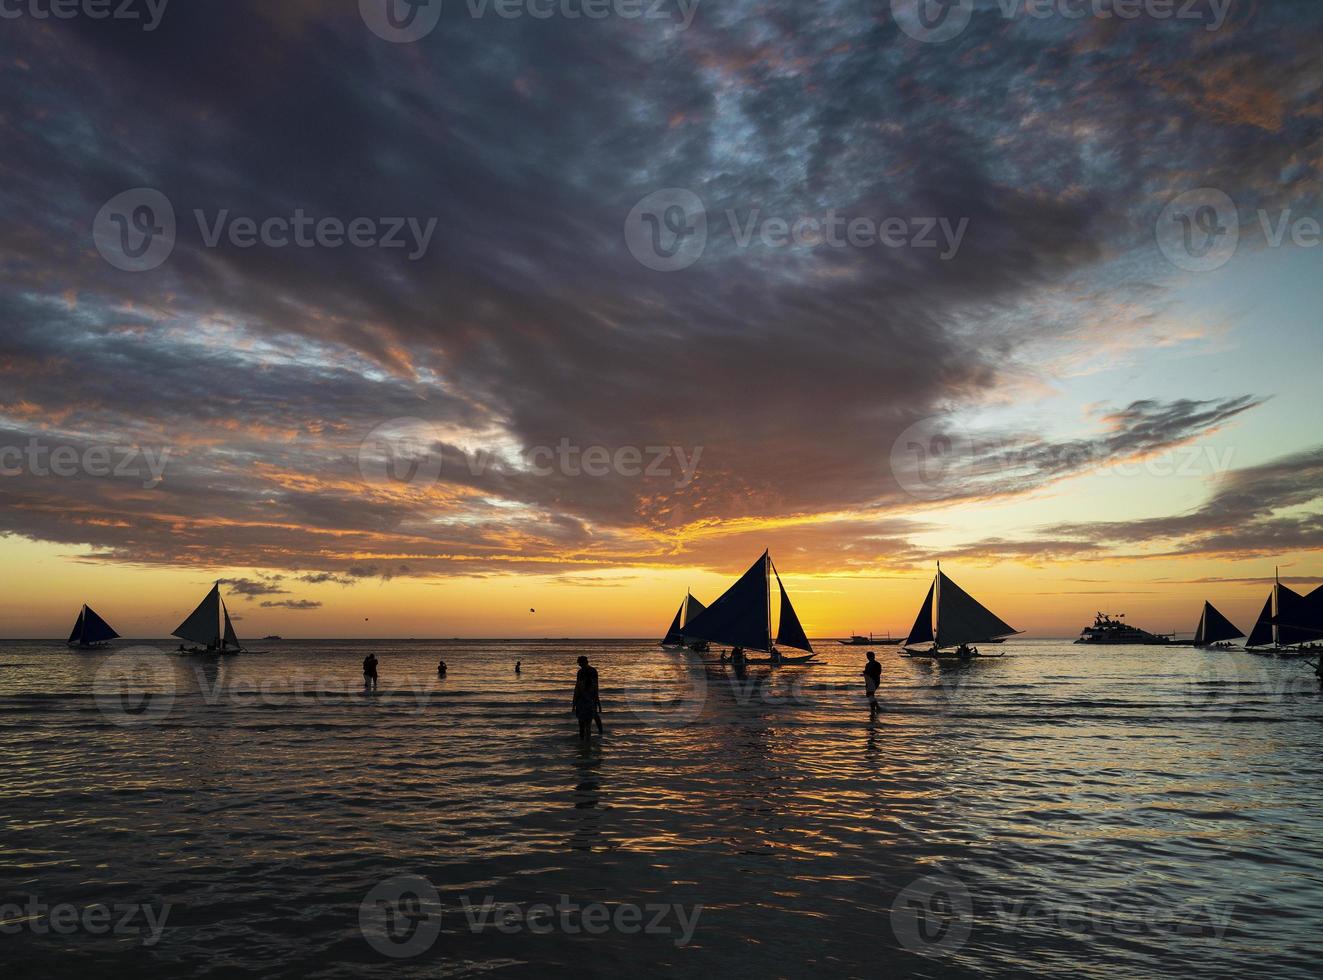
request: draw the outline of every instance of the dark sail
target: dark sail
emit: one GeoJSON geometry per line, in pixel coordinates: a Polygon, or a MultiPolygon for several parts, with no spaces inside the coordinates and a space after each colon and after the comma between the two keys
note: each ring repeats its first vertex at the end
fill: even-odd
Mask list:
{"type": "Polygon", "coordinates": [[[218,584],[207,595],[193,613],[171,634],[182,639],[210,646],[218,645],[220,638],[219,632],[220,622],[220,598],[218,584]]]}
{"type": "Polygon", "coordinates": [[[766,551],[735,584],[702,612],[684,625],[683,634],[687,640],[701,640],[742,647],[748,650],[770,652],[769,595],[767,572],[769,558],[766,551]]]}
{"type": "Polygon", "coordinates": [[[71,645],[80,642],[83,630],[85,605],[80,611],[77,618],[72,631],[66,643],[71,645]]]}
{"type": "Polygon", "coordinates": [[[233,628],[227,609],[222,600],[221,606],[224,622],[224,629],[222,646],[231,645],[236,648],[240,648],[241,645],[233,628]]]}
{"type": "Polygon", "coordinates": [[[934,638],[932,626],[932,611],[935,583],[929,589],[920,611],[904,643],[906,647],[932,642],[934,638]]]}
{"type": "Polygon", "coordinates": [[[685,611],[686,601],[682,601],[681,605],[678,609],[670,626],[661,642],[666,645],[671,645],[680,643],[682,639],[680,628],[682,624],[682,618],[685,611]]]}
{"type": "Polygon", "coordinates": [[[706,610],[706,606],[691,595],[687,595],[685,607],[683,607],[684,613],[683,623],[686,624],[693,619],[706,610]]]}
{"type": "Polygon", "coordinates": [[[84,606],[85,615],[81,617],[82,627],[81,642],[85,645],[104,643],[119,637],[119,634],[88,606],[84,606]]]}
{"type": "Polygon", "coordinates": [[[1018,632],[995,615],[957,585],[939,569],[937,576],[938,599],[936,644],[940,647],[949,647],[969,643],[984,642],[1013,635],[1018,632]]]}
{"type": "Polygon", "coordinates": [[[776,644],[813,653],[812,648],[792,605],[788,595],[773,564],[772,568],[780,591],[780,617],[776,644]]]}
{"type": "Polygon", "coordinates": [[[1269,646],[1273,644],[1272,610],[1273,598],[1270,594],[1246,642],[1246,647],[1252,647],[1269,646]]]}
{"type": "Polygon", "coordinates": [[[1303,596],[1286,586],[1276,583],[1275,588],[1277,596],[1276,611],[1273,622],[1276,627],[1278,644],[1284,646],[1306,643],[1322,638],[1318,632],[1310,628],[1308,606],[1303,596]]]}
{"type": "Polygon", "coordinates": [[[1238,629],[1210,603],[1206,601],[1193,642],[1197,646],[1209,645],[1242,637],[1244,633],[1238,629]]]}

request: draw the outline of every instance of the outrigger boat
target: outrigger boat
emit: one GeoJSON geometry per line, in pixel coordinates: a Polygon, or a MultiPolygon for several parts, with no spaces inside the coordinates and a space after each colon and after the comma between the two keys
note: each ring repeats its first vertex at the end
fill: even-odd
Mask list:
{"type": "Polygon", "coordinates": [[[1210,603],[1205,601],[1201,617],[1193,638],[1193,646],[1214,649],[1231,649],[1230,640],[1241,638],[1246,635],[1236,627],[1210,603]]]}
{"type": "Polygon", "coordinates": [[[774,666],[812,663],[816,656],[769,554],[765,552],[736,583],[702,612],[685,624],[681,632],[686,643],[716,643],[728,645],[735,651],[729,662],[737,666],[760,664],[774,666]],[[774,576],[780,593],[780,613],[776,639],[773,643],[770,578],[774,576]],[[803,651],[805,655],[783,655],[777,645],[803,651]],[[742,651],[750,651],[765,654],[764,658],[747,658],[742,651]]]}
{"type": "Polygon", "coordinates": [[[1280,583],[1279,573],[1275,569],[1274,586],[1245,644],[1246,653],[1283,658],[1308,657],[1323,653],[1323,647],[1318,643],[1323,637],[1323,587],[1317,588],[1306,597],[1280,583]]]}
{"type": "MultiPolygon", "coordinates": [[[[704,611],[706,607],[689,593],[687,593],[678,610],[665,636],[660,643],[663,649],[678,651],[691,649],[699,644],[687,644],[683,633],[683,628],[686,624],[704,611]]],[[[693,652],[706,652],[703,650],[696,650],[693,652]]],[[[707,644],[700,644],[705,648],[707,644]]]]}
{"type": "Polygon", "coordinates": [[[99,649],[107,647],[112,639],[119,638],[119,634],[85,603],[79,613],[67,642],[68,646],[84,649],[99,649]]]}
{"type": "Polygon", "coordinates": [[[201,645],[186,649],[180,644],[180,652],[216,655],[230,655],[246,652],[236,635],[217,582],[195,610],[173,633],[175,637],[201,645]]]}
{"type": "Polygon", "coordinates": [[[909,635],[904,642],[903,655],[912,658],[969,660],[974,658],[1001,657],[1002,653],[992,655],[982,654],[971,644],[998,642],[1021,632],[1008,625],[957,585],[941,571],[939,562],[936,574],[909,635]]]}

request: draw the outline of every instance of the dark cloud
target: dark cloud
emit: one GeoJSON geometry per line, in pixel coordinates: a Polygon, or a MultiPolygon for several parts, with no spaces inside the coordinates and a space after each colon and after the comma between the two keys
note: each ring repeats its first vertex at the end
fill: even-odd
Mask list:
{"type": "MultiPolygon", "coordinates": [[[[111,21],[7,21],[1,97],[0,424],[5,439],[168,448],[162,481],[17,476],[0,482],[0,531],[91,548],[101,560],[307,570],[305,582],[700,561],[726,570],[771,527],[788,552],[849,567],[920,554],[895,515],[915,503],[890,470],[891,445],[913,423],[987,400],[1045,342],[1101,343],[1075,322],[1023,310],[1038,291],[1070,285],[1120,254],[1153,255],[1152,225],[1165,200],[1193,180],[1229,189],[1245,209],[1306,201],[1318,193],[1320,14],[1269,8],[1221,33],[1163,24],[1121,31],[1096,23],[1016,24],[985,15],[950,46],[912,43],[874,3],[706,5],[687,32],[645,22],[473,19],[451,4],[436,33],[414,45],[388,45],[364,28],[354,4],[202,0],[172,5],[155,33],[111,21]],[[219,215],[438,219],[431,250],[416,262],[397,249],[207,247],[192,212],[219,215]],[[834,211],[848,217],[930,216],[969,222],[961,247],[948,262],[931,249],[740,246],[726,212],[793,220],[834,211]],[[123,273],[98,256],[88,231],[101,205],[121,190],[154,186],[173,201],[181,231],[171,259],[152,272],[123,273]],[[633,259],[622,229],[632,206],[665,187],[691,188],[708,206],[710,237],[703,259],[682,273],[656,273],[633,259]],[[531,472],[527,453],[565,441],[581,446],[702,449],[695,478],[531,472]],[[380,423],[408,416],[431,424],[442,475],[427,486],[381,486],[362,479],[359,448],[380,423]]],[[[1017,494],[1107,461],[1155,452],[1215,429],[1259,401],[1248,397],[1200,402],[1139,400],[1104,420],[1106,434],[1070,443],[1032,432],[1004,434],[1023,450],[1013,477],[994,456],[976,458],[956,497],[1017,494]]],[[[1260,512],[1249,526],[1203,524],[1201,546],[1230,551],[1317,541],[1317,521],[1260,512]]],[[[968,553],[1036,558],[1085,553],[1136,540],[1119,531],[1076,527],[1035,540],[974,543],[968,553]]],[[[1118,286],[1115,301],[1162,292],[1157,273],[1118,286]]]]}
{"type": "Polygon", "coordinates": [[[287,600],[266,600],[260,604],[262,608],[281,608],[300,611],[314,610],[322,607],[323,603],[315,600],[301,599],[289,599],[287,600]]]}

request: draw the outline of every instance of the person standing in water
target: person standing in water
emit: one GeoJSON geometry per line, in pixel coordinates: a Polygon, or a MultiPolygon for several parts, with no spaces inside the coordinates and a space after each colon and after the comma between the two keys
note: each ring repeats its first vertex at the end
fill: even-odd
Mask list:
{"type": "Polygon", "coordinates": [[[514,671],[516,675],[520,675],[522,671],[522,661],[517,661],[515,665],[514,671]]]}
{"type": "Polygon", "coordinates": [[[445,678],[447,671],[447,665],[445,661],[441,660],[438,665],[437,671],[438,677],[445,678]]]}
{"type": "Polygon", "coordinates": [[[592,726],[595,720],[601,735],[599,676],[596,668],[590,666],[587,656],[578,656],[577,661],[579,668],[577,675],[572,703],[572,708],[578,720],[580,739],[585,740],[590,737],[592,726]]]}
{"type": "Polygon", "coordinates": [[[363,666],[364,686],[365,690],[376,690],[378,682],[378,661],[374,653],[369,653],[363,662],[363,666]]]}
{"type": "Polygon", "coordinates": [[[862,672],[865,679],[866,693],[869,699],[871,710],[875,712],[878,708],[876,693],[880,685],[882,669],[880,663],[876,659],[873,650],[866,653],[867,662],[862,672]]]}

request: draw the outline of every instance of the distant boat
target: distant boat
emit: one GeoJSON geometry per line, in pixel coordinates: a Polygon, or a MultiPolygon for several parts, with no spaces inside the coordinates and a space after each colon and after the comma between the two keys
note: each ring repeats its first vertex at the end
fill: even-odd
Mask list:
{"type": "Polygon", "coordinates": [[[102,648],[107,646],[110,640],[119,638],[119,634],[85,603],[79,613],[67,642],[67,646],[74,646],[84,649],[102,648]]]}
{"type": "Polygon", "coordinates": [[[942,572],[938,562],[938,570],[904,645],[904,655],[911,657],[967,659],[982,656],[972,644],[998,642],[1021,632],[1007,624],[958,586],[942,572]]]}
{"type": "Polygon", "coordinates": [[[1166,645],[1170,643],[1170,637],[1153,633],[1123,622],[1124,614],[1119,614],[1115,617],[1105,613],[1097,612],[1093,625],[1084,629],[1075,643],[1093,645],[1166,645]]]}
{"type": "Polygon", "coordinates": [[[767,659],[745,659],[744,663],[777,665],[808,663],[816,656],[767,551],[762,555],[736,583],[701,613],[684,625],[682,632],[686,642],[716,643],[767,654],[767,659]],[[780,594],[780,614],[775,643],[772,638],[771,600],[770,579],[774,575],[780,594]],[[785,656],[778,651],[777,645],[808,652],[803,656],[785,656]]]}
{"type": "Polygon", "coordinates": [[[195,610],[173,633],[175,637],[200,645],[184,652],[226,655],[245,652],[235,633],[217,582],[195,610]]]}
{"type": "Polygon", "coordinates": [[[1206,601],[1193,640],[1193,646],[1225,649],[1231,647],[1228,641],[1246,636],[1210,603],[1206,601]]]}
{"type": "Polygon", "coordinates": [[[276,635],[270,635],[263,637],[263,641],[279,641],[283,639],[283,637],[276,635]]]}
{"type": "Polygon", "coordinates": [[[707,608],[702,603],[687,593],[678,610],[665,636],[661,641],[661,646],[666,649],[683,650],[688,646],[683,633],[683,627],[707,608]]]}
{"type": "Polygon", "coordinates": [[[839,641],[842,645],[853,646],[882,645],[898,645],[903,642],[901,638],[893,638],[888,631],[886,638],[882,638],[876,637],[871,633],[866,637],[856,634],[847,639],[843,639],[839,641]]]}
{"type": "Polygon", "coordinates": [[[1317,588],[1306,597],[1281,583],[1279,575],[1275,570],[1274,585],[1244,647],[1247,652],[1265,656],[1291,657],[1306,656],[1320,652],[1318,641],[1323,638],[1323,597],[1317,588]]]}

